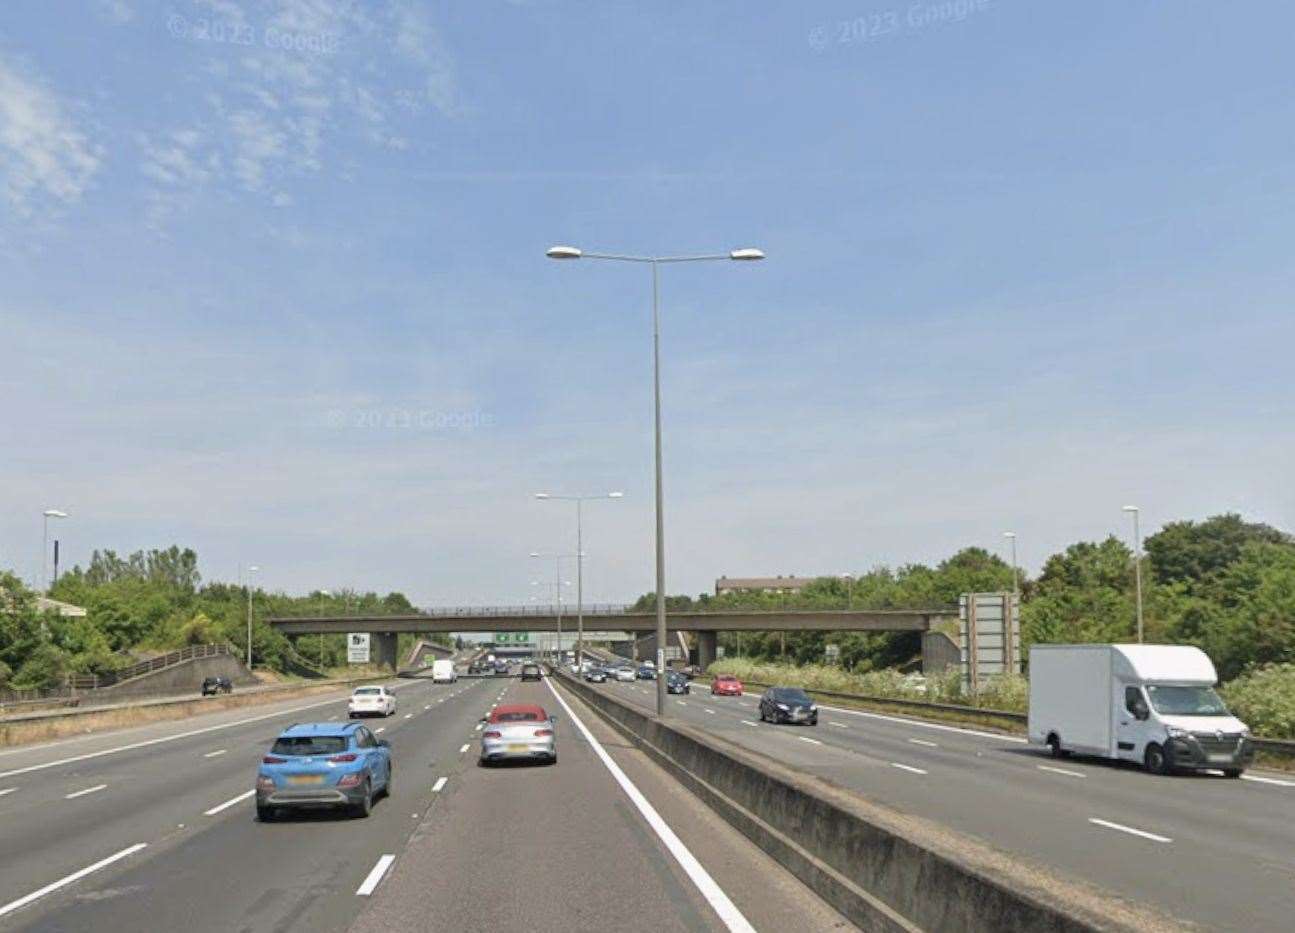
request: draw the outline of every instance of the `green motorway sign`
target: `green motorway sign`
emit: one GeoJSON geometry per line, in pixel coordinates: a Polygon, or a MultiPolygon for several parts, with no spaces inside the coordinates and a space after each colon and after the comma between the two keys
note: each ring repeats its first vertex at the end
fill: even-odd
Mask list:
{"type": "Polygon", "coordinates": [[[494,643],[497,645],[527,645],[532,643],[531,634],[523,632],[503,632],[494,634],[494,643]]]}

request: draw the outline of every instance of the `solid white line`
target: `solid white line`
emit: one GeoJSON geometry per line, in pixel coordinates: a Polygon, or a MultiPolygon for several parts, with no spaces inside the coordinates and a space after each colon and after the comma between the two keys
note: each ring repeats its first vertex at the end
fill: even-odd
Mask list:
{"type": "Polygon", "coordinates": [[[147,846],[147,843],[138,843],[37,890],[25,896],[0,907],[0,916],[4,916],[25,906],[46,895],[73,883],[90,874],[131,855],[147,846]]]}
{"type": "Polygon", "coordinates": [[[356,896],[368,896],[372,894],[395,859],[394,854],[385,854],[380,857],[375,865],[356,892],[356,896]]]}
{"type": "Polygon", "coordinates": [[[404,719],[408,719],[412,718],[412,713],[408,714],[405,714],[404,719]]]}
{"type": "Polygon", "coordinates": [[[827,725],[839,728],[848,729],[849,727],[844,724],[833,722],[828,722],[827,725]]]}
{"type": "Polygon", "coordinates": [[[0,772],[0,778],[9,777],[101,757],[112,754],[156,745],[164,743],[279,717],[287,717],[297,712],[339,702],[337,698],[253,717],[142,741],[104,750],[79,755],[8,771],[0,772]]]}
{"type": "Polygon", "coordinates": [[[759,724],[753,721],[741,720],[740,723],[751,726],[758,726],[759,724]]]}
{"type": "Polygon", "coordinates": [[[432,788],[432,793],[438,793],[443,789],[446,784],[448,779],[446,776],[441,776],[435,783],[432,788]]]}
{"type": "Polygon", "coordinates": [[[1166,843],[1172,842],[1171,838],[1162,836],[1120,824],[1096,818],[1089,818],[1088,822],[1101,826],[1159,842],[1166,843]]]}
{"type": "Polygon", "coordinates": [[[551,680],[545,680],[546,684],[594,751],[635,806],[728,929],[737,933],[755,933],[754,928],[663,819],[658,812],[620,768],[553,686],[551,680]]]}
{"type": "Polygon", "coordinates": [[[796,737],[802,741],[813,744],[817,745],[821,745],[824,743],[819,740],[814,739],[807,737],[801,736],[796,737]]]}
{"type": "Polygon", "coordinates": [[[470,746],[470,743],[466,743],[459,749],[459,754],[463,754],[467,752],[470,746]]]}
{"type": "Polygon", "coordinates": [[[227,749],[220,749],[204,754],[203,757],[206,758],[211,758],[226,754],[227,749]]]}
{"type": "Polygon", "coordinates": [[[14,792],[19,788],[14,787],[10,787],[12,788],[0,789],[0,796],[4,796],[14,792]]]}
{"type": "Polygon", "coordinates": [[[1250,775],[1242,775],[1240,779],[1244,780],[1286,787],[1295,787],[1295,782],[1250,775]]]}
{"type": "Polygon", "coordinates": [[[217,814],[228,808],[233,806],[253,796],[256,791],[252,789],[212,808],[205,811],[203,815],[208,816],[212,816],[217,814]]]}
{"type": "Polygon", "coordinates": [[[938,748],[939,747],[937,743],[919,739],[911,738],[907,742],[921,746],[938,748]]]}
{"type": "Polygon", "coordinates": [[[1081,778],[1087,777],[1084,773],[1055,767],[1046,765],[1037,765],[1039,770],[1070,776],[1081,778]]]}
{"type": "Polygon", "coordinates": [[[900,769],[910,772],[924,775],[929,773],[927,771],[922,769],[895,762],[890,762],[891,766],[900,769]]]}
{"type": "Polygon", "coordinates": [[[1021,737],[981,731],[977,730],[880,714],[851,709],[826,706],[819,707],[830,711],[894,722],[909,726],[913,726],[951,732],[1004,741],[1023,744],[1027,743],[1028,739],[1021,737]]]}
{"type": "Polygon", "coordinates": [[[107,788],[108,784],[100,784],[82,790],[77,792],[66,794],[64,799],[73,799],[97,792],[107,788]]]}

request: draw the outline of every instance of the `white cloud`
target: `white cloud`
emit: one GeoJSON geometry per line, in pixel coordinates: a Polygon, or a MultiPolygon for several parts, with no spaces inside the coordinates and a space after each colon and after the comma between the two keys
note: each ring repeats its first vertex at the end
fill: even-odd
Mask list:
{"type": "Polygon", "coordinates": [[[51,199],[64,205],[76,203],[82,196],[101,164],[101,152],[76,125],[59,98],[36,80],[23,75],[13,66],[0,59],[0,192],[19,217],[30,218],[42,207],[42,201],[51,199]]]}
{"type": "Polygon", "coordinates": [[[156,185],[149,200],[173,209],[203,184],[226,181],[248,193],[264,195],[273,205],[282,206],[290,180],[320,173],[331,155],[352,139],[390,152],[408,150],[411,138],[400,128],[429,107],[447,116],[459,112],[453,62],[427,12],[419,6],[399,0],[383,5],[353,0],[274,0],[260,17],[229,0],[197,0],[204,15],[256,37],[252,44],[191,43],[192,55],[205,58],[193,72],[202,109],[197,120],[210,128],[196,148],[175,144],[175,130],[150,133],[143,148],[142,172],[156,185]]]}
{"type": "Polygon", "coordinates": [[[127,0],[96,0],[96,5],[104,16],[119,24],[124,24],[134,19],[136,11],[127,0]]]}

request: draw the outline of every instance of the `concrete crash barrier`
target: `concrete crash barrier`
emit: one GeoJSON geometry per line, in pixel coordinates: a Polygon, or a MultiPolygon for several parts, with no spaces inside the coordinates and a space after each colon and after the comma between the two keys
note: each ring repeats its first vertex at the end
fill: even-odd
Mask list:
{"type": "Polygon", "coordinates": [[[932,822],[894,810],[683,723],[664,722],[563,672],[559,681],[739,830],[861,929],[871,931],[981,931],[997,933],[1070,933],[1074,931],[1165,931],[1185,928],[1170,918],[948,830],[932,822]]]}

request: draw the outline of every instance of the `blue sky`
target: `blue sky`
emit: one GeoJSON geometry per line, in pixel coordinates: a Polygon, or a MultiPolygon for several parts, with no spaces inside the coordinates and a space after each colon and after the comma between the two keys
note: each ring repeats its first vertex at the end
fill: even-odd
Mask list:
{"type": "Polygon", "coordinates": [[[39,576],[41,509],[63,507],[64,562],[85,561],[93,547],[195,546],[208,578],[233,578],[239,562],[261,564],[264,584],[289,591],[345,586],[402,590],[421,604],[521,602],[541,572],[527,552],[574,547],[574,513],[531,493],[626,491],[587,510],[587,599],[627,600],[652,587],[650,280],[642,267],[543,259],[551,243],[639,253],[690,253],[759,245],[767,262],[666,268],[662,280],[669,589],[699,593],[721,574],[835,573],[942,558],[968,543],[1002,550],[1002,530],[1015,529],[1028,568],[1074,540],[1128,532],[1120,505],[1137,501],[1150,531],[1163,521],[1230,511],[1292,527],[1292,242],[1295,230],[1294,91],[1288,45],[1295,13],[1283,4],[874,2],[654,5],[517,2],[10,0],[0,12],[0,498],[0,564],[39,576]]]}

